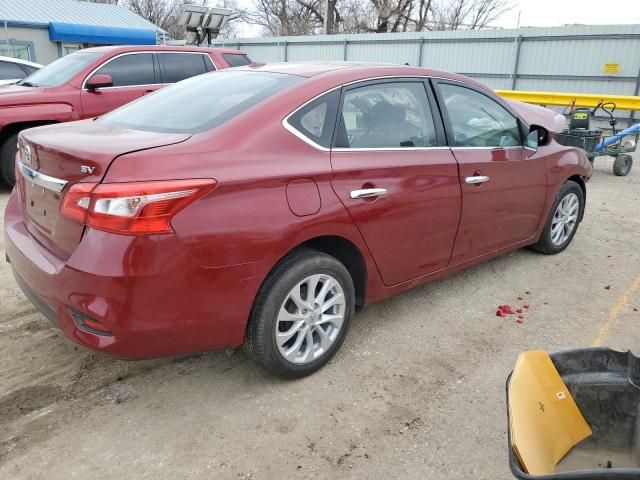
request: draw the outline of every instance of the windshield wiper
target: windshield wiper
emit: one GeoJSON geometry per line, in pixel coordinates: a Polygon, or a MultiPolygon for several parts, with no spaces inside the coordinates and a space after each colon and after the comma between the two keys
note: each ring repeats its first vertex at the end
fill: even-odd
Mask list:
{"type": "Polygon", "coordinates": [[[37,87],[39,86],[31,82],[27,81],[23,81],[17,84],[18,85],[28,87],[37,87]]]}

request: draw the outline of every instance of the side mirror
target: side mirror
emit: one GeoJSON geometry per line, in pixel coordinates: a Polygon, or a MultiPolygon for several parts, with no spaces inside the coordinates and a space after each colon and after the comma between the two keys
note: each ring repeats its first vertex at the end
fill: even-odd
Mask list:
{"type": "Polygon", "coordinates": [[[111,76],[106,74],[98,74],[93,76],[86,82],[86,86],[88,90],[94,91],[100,88],[104,88],[113,86],[113,81],[111,76]]]}

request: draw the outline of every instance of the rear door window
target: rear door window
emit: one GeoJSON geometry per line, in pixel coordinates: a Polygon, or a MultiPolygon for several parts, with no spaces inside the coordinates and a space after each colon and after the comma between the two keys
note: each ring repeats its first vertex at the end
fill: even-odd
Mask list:
{"type": "Polygon", "coordinates": [[[223,58],[230,67],[234,67],[250,65],[251,61],[246,54],[223,54],[223,58]]]}
{"type": "Polygon", "coordinates": [[[414,148],[437,146],[436,131],[424,84],[420,82],[384,82],[350,89],[344,95],[339,129],[336,141],[336,147],[347,148],[414,148]]]}
{"type": "Polygon", "coordinates": [[[163,83],[173,83],[198,75],[205,73],[209,70],[205,56],[201,54],[181,53],[162,53],[158,55],[160,63],[163,83]]]}
{"type": "Polygon", "coordinates": [[[0,80],[6,80],[21,79],[26,76],[23,70],[17,65],[13,63],[8,62],[0,61],[0,80]]]}
{"type": "Polygon", "coordinates": [[[94,73],[94,75],[102,74],[111,75],[114,87],[123,86],[149,85],[158,83],[155,77],[155,72],[153,58],[153,54],[149,53],[141,53],[137,54],[127,54],[116,58],[110,61],[94,73]]]}

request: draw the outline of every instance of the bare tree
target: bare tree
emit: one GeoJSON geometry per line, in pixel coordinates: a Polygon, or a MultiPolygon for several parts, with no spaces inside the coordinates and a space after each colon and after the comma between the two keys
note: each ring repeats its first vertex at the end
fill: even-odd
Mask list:
{"type": "MultiPolygon", "coordinates": [[[[326,24],[326,33],[353,33],[374,32],[379,33],[436,30],[477,29],[486,27],[511,8],[511,0],[254,0],[253,7],[240,8],[237,0],[208,0],[233,11],[221,35],[228,37],[236,35],[241,24],[260,25],[266,35],[310,35],[323,33],[326,24]]],[[[152,23],[165,30],[175,39],[184,38],[184,29],[176,24],[184,5],[195,3],[202,4],[204,0],[90,0],[95,2],[115,4],[125,6],[152,23]]]]}
{"type": "Polygon", "coordinates": [[[507,0],[448,0],[448,2],[435,2],[432,7],[433,18],[431,29],[438,30],[476,29],[485,28],[492,22],[512,8],[511,3],[507,0]]]}
{"type": "Polygon", "coordinates": [[[310,0],[309,3],[296,0],[255,0],[255,15],[253,21],[256,24],[262,26],[267,34],[284,36],[289,35],[308,35],[320,33],[322,29],[322,17],[319,13],[321,10],[322,0],[310,0]]]}

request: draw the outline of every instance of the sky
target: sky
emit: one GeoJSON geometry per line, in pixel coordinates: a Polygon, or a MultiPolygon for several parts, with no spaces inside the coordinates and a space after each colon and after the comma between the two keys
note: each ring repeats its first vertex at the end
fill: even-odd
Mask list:
{"type": "MultiPolygon", "coordinates": [[[[559,26],[567,24],[640,24],[640,0],[512,0],[513,9],[502,16],[492,25],[504,28],[516,28],[518,24],[518,16],[520,13],[520,26],[559,26]]],[[[255,26],[248,25],[239,27],[239,36],[243,37],[260,36],[260,28],[255,26]]],[[[253,5],[253,0],[239,0],[239,5],[244,7],[253,5]]],[[[214,5],[216,0],[209,0],[208,5],[214,5]]]]}
{"type": "Polygon", "coordinates": [[[493,24],[504,28],[515,28],[518,24],[518,13],[520,13],[520,26],[558,26],[568,24],[629,24],[640,23],[640,0],[611,0],[607,1],[599,0],[517,0],[512,2],[515,7],[493,24]]]}

